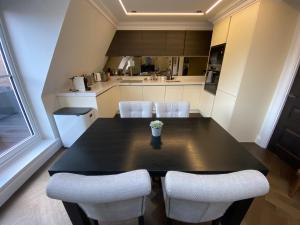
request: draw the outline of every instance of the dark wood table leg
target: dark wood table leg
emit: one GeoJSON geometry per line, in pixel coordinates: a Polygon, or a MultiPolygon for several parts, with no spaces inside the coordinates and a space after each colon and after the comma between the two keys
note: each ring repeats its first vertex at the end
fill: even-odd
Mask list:
{"type": "Polygon", "coordinates": [[[240,225],[250,206],[253,200],[253,197],[252,199],[248,199],[235,202],[231,205],[223,216],[223,217],[220,218],[220,221],[221,225],[240,225]]]}
{"type": "Polygon", "coordinates": [[[298,190],[299,188],[300,190],[300,169],[298,169],[297,174],[296,172],[297,178],[293,183],[290,191],[289,192],[289,196],[292,198],[298,190]]]}
{"type": "Polygon", "coordinates": [[[63,202],[63,204],[73,225],[91,225],[89,218],[86,215],[80,207],[76,204],[67,202],[63,202]]]}
{"type": "Polygon", "coordinates": [[[144,225],[144,216],[140,216],[139,218],[138,216],[138,224],[140,225],[144,225]]]}

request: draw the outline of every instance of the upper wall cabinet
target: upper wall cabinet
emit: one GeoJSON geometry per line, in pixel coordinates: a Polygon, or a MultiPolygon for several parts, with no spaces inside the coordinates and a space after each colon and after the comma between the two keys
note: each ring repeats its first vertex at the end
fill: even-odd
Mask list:
{"type": "Polygon", "coordinates": [[[213,33],[212,37],[211,46],[214,46],[222,44],[227,42],[227,40],[230,24],[231,17],[227,17],[227,18],[215,24],[213,29],[213,33]]]}
{"type": "Polygon", "coordinates": [[[142,49],[141,47],[142,33],[141,31],[117,31],[114,37],[106,54],[108,56],[135,56],[140,55],[140,53],[142,49]]]}
{"type": "Polygon", "coordinates": [[[166,32],[164,31],[141,31],[141,41],[139,47],[141,51],[140,50],[140,55],[151,56],[163,56],[165,55],[166,37],[166,32]]]}
{"type": "Polygon", "coordinates": [[[259,9],[259,4],[253,4],[245,9],[233,15],[231,19],[230,25],[224,57],[219,81],[218,88],[225,92],[234,96],[237,96],[248,58],[256,23],[259,9]]]}
{"type": "Polygon", "coordinates": [[[184,31],[167,31],[166,34],[166,41],[165,52],[166,56],[182,56],[184,52],[185,33],[184,31]]]}
{"type": "Polygon", "coordinates": [[[212,35],[212,31],[186,31],[185,43],[184,50],[184,55],[187,56],[208,56],[209,54],[211,39],[212,35]]]}
{"type": "Polygon", "coordinates": [[[212,32],[210,31],[125,31],[117,31],[108,50],[106,54],[108,56],[181,56],[183,55],[188,56],[208,56],[212,32]]]}

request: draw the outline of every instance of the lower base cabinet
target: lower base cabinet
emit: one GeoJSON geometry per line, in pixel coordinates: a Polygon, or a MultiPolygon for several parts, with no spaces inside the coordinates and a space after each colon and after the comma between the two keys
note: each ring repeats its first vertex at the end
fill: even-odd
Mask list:
{"type": "Polygon", "coordinates": [[[143,86],[143,100],[146,101],[160,102],[164,102],[165,96],[165,86],[143,86]]]}
{"type": "Polygon", "coordinates": [[[203,89],[205,88],[203,86],[202,89],[200,100],[201,104],[200,105],[200,113],[201,113],[203,117],[211,117],[211,115],[214,103],[215,95],[214,95],[210,93],[203,89]]]}
{"type": "Polygon", "coordinates": [[[119,89],[119,87],[112,87],[112,88],[101,94],[97,96],[97,100],[98,116],[101,118],[113,118],[116,114],[118,110],[118,104],[120,96],[119,89]]]}
{"type": "Polygon", "coordinates": [[[178,101],[182,101],[183,97],[183,90],[184,88],[185,87],[177,85],[179,86],[166,86],[165,93],[165,102],[171,102],[178,101]]]}
{"type": "Polygon", "coordinates": [[[89,107],[94,108],[98,110],[98,117],[103,118],[113,118],[118,111],[118,107],[119,101],[143,101],[163,102],[186,101],[190,103],[190,111],[195,113],[195,112],[203,114],[205,111],[204,117],[211,113],[210,112],[212,105],[202,98],[204,90],[203,89],[203,85],[169,85],[171,86],[160,85],[154,86],[124,85],[113,87],[102,93],[96,97],[69,96],[57,97],[61,107],[89,107]]]}
{"type": "Polygon", "coordinates": [[[235,104],[236,100],[236,97],[231,95],[227,93],[222,91],[223,90],[218,90],[216,94],[216,95],[212,112],[212,118],[221,125],[224,129],[228,131],[230,125],[231,119],[235,104]]]}
{"type": "Polygon", "coordinates": [[[143,99],[143,86],[120,86],[120,100],[123,101],[142,101],[143,99]]]}
{"type": "Polygon", "coordinates": [[[203,85],[184,85],[183,88],[183,95],[182,100],[190,103],[190,108],[191,112],[199,112],[201,103],[200,96],[201,98],[201,93],[203,89],[203,85]]]}

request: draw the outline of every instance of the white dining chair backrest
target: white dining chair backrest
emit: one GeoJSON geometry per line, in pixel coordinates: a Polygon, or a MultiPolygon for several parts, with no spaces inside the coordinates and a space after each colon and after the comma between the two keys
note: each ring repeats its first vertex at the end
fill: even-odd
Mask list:
{"type": "Polygon", "coordinates": [[[189,102],[181,101],[179,102],[165,102],[167,103],[157,102],[155,103],[156,115],[157,118],[161,118],[176,117],[186,118],[189,117],[190,106],[189,102]]]}
{"type": "Polygon", "coordinates": [[[152,113],[153,103],[150,101],[120,101],[119,104],[120,117],[123,118],[150,118],[152,117],[152,113]]]}
{"type": "Polygon", "coordinates": [[[117,221],[140,217],[144,214],[145,208],[145,198],[151,191],[151,180],[149,174],[146,170],[137,170],[116,175],[94,176],[89,176],[67,173],[59,173],[55,174],[51,177],[47,187],[47,195],[51,198],[78,204],[90,219],[97,220],[98,222],[111,221],[117,221]]]}
{"type": "Polygon", "coordinates": [[[165,202],[166,214],[168,218],[189,223],[200,223],[214,220],[222,216],[231,204],[236,201],[264,195],[269,192],[269,184],[265,176],[258,171],[254,170],[246,170],[232,173],[216,175],[199,175],[173,171],[167,172],[166,177],[162,179],[162,184],[165,202]]]}

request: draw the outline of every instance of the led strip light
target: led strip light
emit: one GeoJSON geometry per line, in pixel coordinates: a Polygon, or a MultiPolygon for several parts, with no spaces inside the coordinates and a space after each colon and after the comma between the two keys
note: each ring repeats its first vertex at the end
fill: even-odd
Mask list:
{"type": "MultiPolygon", "coordinates": [[[[160,12],[162,13],[152,12],[128,12],[125,7],[122,1],[123,0],[119,0],[119,2],[124,12],[127,16],[203,16],[204,14],[203,12],[189,13],[168,13],[160,12]]],[[[224,0],[218,0],[204,13],[207,14],[214,9],[217,5],[223,1],[224,0]]]]}

